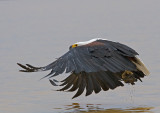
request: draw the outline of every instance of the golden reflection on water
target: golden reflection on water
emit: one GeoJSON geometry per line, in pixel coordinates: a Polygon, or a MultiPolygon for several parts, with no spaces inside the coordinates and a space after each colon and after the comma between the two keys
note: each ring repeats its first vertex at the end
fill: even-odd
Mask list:
{"type": "Polygon", "coordinates": [[[101,107],[103,105],[99,104],[86,104],[86,105],[82,107],[79,103],[73,103],[70,105],[65,105],[65,107],[63,108],[53,108],[56,109],[61,109],[65,110],[62,112],[69,113],[154,113],[154,112],[150,110],[154,109],[154,107],[136,107],[123,109],[119,108],[111,108],[105,109],[101,107]]]}

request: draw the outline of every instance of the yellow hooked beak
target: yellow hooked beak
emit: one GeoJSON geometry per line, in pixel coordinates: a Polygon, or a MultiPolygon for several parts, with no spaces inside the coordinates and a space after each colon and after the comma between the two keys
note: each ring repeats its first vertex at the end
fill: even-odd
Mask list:
{"type": "Polygon", "coordinates": [[[77,44],[73,44],[72,47],[73,48],[77,47],[79,45],[77,44]]]}

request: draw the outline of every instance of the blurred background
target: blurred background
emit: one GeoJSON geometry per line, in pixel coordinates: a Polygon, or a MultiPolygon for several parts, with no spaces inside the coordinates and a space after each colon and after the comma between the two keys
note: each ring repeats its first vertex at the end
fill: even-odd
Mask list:
{"type": "MultiPolygon", "coordinates": [[[[0,0],[0,112],[5,113],[47,113],[70,112],[87,112],[132,113],[136,112],[155,113],[160,113],[160,78],[159,74],[160,70],[160,44],[160,0],[80,0],[4,0],[0,0]],[[47,79],[39,80],[44,76],[50,72],[30,73],[23,73],[17,72],[20,68],[16,65],[17,61],[23,64],[28,63],[37,66],[44,66],[52,62],[69,50],[69,46],[76,42],[89,40],[93,38],[103,38],[125,44],[135,49],[139,53],[141,58],[151,72],[150,76],[145,77],[142,83],[138,82],[133,86],[127,84],[123,87],[118,87],[117,89],[106,92],[101,92],[98,94],[93,94],[87,97],[83,95],[75,99],[71,99],[75,92],[73,93],[52,91],[57,89],[51,85],[47,79]]],[[[67,74],[63,74],[59,76],[62,80],[67,74]]]]}

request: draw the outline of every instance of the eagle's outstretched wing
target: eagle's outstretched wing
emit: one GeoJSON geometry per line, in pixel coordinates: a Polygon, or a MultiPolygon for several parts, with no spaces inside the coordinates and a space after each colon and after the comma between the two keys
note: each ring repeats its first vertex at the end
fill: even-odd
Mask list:
{"type": "MultiPolygon", "coordinates": [[[[81,46],[80,46],[73,48],[65,54],[52,63],[46,66],[42,67],[35,67],[31,65],[27,64],[26,65],[26,66],[23,65],[18,63],[18,65],[22,67],[25,70],[21,70],[19,71],[26,72],[30,72],[43,71],[52,70],[49,74],[45,76],[50,78],[63,73],[64,71],[67,73],[71,72],[71,75],[61,82],[64,82],[59,86],[63,86],[65,87],[61,89],[58,91],[63,91],[69,89],[68,91],[76,91],[74,90],[79,89],[73,98],[78,96],[82,94],[85,88],[86,88],[86,96],[91,94],[94,90],[96,94],[97,93],[101,91],[102,88],[105,91],[109,89],[113,89],[119,86],[123,86],[123,83],[120,81],[123,80],[127,83],[135,84],[133,83],[138,80],[137,79],[141,80],[140,78],[145,76],[148,72],[148,71],[143,64],[143,63],[135,56],[139,54],[136,51],[129,47],[125,45],[118,43],[106,40],[97,40],[97,41],[81,46]],[[138,65],[144,69],[142,69],[138,68],[138,65]],[[124,77],[127,75],[133,75],[131,76],[124,77]],[[126,74],[122,74],[127,70],[126,74]],[[126,77],[128,79],[125,81],[126,77]]],[[[50,81],[52,85],[56,85],[54,81],[50,80],[50,81]]]]}

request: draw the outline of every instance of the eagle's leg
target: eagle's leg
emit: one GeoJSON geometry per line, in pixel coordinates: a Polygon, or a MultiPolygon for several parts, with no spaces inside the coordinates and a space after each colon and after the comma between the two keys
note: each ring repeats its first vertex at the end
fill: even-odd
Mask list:
{"type": "Polygon", "coordinates": [[[133,72],[126,70],[125,70],[122,75],[122,78],[126,76],[126,74],[129,75],[133,75],[133,72]]]}
{"type": "Polygon", "coordinates": [[[122,73],[122,78],[125,83],[131,83],[132,85],[136,84],[134,82],[138,80],[136,79],[133,72],[126,70],[122,73]]]}

